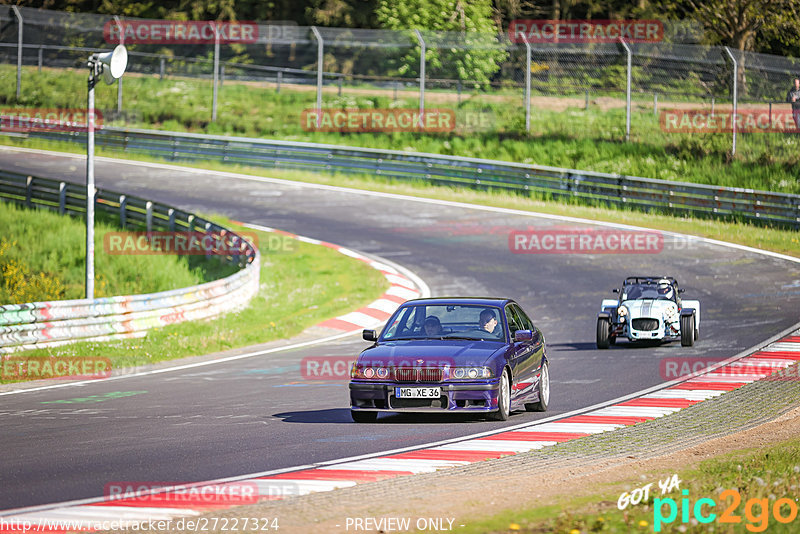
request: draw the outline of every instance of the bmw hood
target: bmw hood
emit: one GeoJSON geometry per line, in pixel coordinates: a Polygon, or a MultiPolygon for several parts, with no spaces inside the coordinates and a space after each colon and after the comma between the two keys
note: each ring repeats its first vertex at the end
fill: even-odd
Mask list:
{"type": "Polygon", "coordinates": [[[420,366],[429,367],[446,365],[455,366],[480,366],[485,364],[491,356],[505,347],[505,343],[488,341],[446,340],[441,341],[417,340],[387,342],[365,350],[359,356],[358,363],[362,365],[378,365],[390,367],[420,366]]]}

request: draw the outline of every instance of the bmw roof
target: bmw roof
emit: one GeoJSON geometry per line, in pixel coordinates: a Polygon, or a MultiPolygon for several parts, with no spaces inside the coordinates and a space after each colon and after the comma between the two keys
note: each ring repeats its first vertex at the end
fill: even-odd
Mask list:
{"type": "Polygon", "coordinates": [[[502,307],[511,302],[515,302],[512,298],[489,297],[433,297],[431,298],[422,298],[406,301],[403,305],[419,304],[434,305],[449,305],[454,304],[463,305],[467,305],[471,304],[481,306],[502,307]]]}

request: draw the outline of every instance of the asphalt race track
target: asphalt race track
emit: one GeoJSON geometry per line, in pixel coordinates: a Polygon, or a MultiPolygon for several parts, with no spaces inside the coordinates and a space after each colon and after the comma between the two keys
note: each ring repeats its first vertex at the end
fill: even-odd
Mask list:
{"type": "MultiPolygon", "coordinates": [[[[157,200],[188,210],[221,214],[323,240],[389,259],[414,271],[428,283],[433,295],[509,296],[518,300],[546,335],[551,369],[551,408],[546,414],[516,413],[505,423],[477,419],[394,415],[381,417],[377,424],[359,425],[350,421],[346,382],[303,381],[298,364],[305,356],[354,356],[368,344],[355,335],[329,344],[168,373],[0,397],[0,451],[0,510],[101,496],[107,483],[124,481],[191,482],[266,471],[421,444],[509,426],[603,402],[665,381],[661,368],[664,358],[701,357],[725,359],[795,324],[800,316],[800,264],[712,244],[665,237],[663,251],[653,254],[515,254],[509,250],[508,233],[512,230],[575,228],[575,223],[291,184],[248,180],[101,160],[96,163],[97,187],[157,200]],[[676,343],[651,347],[630,347],[623,342],[607,351],[595,350],[595,319],[602,298],[613,298],[610,290],[631,274],[674,275],[687,290],[683,298],[702,300],[701,340],[691,349],[676,343]],[[73,401],[91,396],[101,402],[73,401]]],[[[83,158],[0,150],[0,169],[84,183],[86,166],[83,158]]]]}

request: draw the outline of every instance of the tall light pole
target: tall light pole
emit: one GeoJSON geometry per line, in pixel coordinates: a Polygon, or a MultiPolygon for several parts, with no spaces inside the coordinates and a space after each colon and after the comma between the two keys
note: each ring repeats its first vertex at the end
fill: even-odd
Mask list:
{"type": "Polygon", "coordinates": [[[93,54],[88,61],[89,72],[88,85],[87,134],[87,172],[86,231],[86,252],[85,267],[86,279],[85,286],[86,292],[85,299],[94,299],[94,219],[95,197],[94,163],[95,103],[94,88],[102,73],[104,80],[109,84],[123,75],[127,66],[127,51],[123,45],[118,45],[114,51],[100,54],[93,54]]]}

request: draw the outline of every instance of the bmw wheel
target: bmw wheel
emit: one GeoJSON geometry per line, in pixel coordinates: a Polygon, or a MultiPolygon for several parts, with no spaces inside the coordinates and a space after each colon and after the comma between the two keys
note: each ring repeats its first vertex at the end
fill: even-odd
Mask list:
{"type": "Polygon", "coordinates": [[[543,412],[547,410],[549,402],[550,392],[549,365],[545,360],[542,365],[539,386],[539,402],[525,404],[526,411],[532,411],[543,412]]]}
{"type": "Polygon", "coordinates": [[[510,389],[508,371],[504,369],[500,381],[498,395],[498,411],[490,413],[489,417],[494,420],[503,421],[508,419],[510,412],[510,389]]]}

